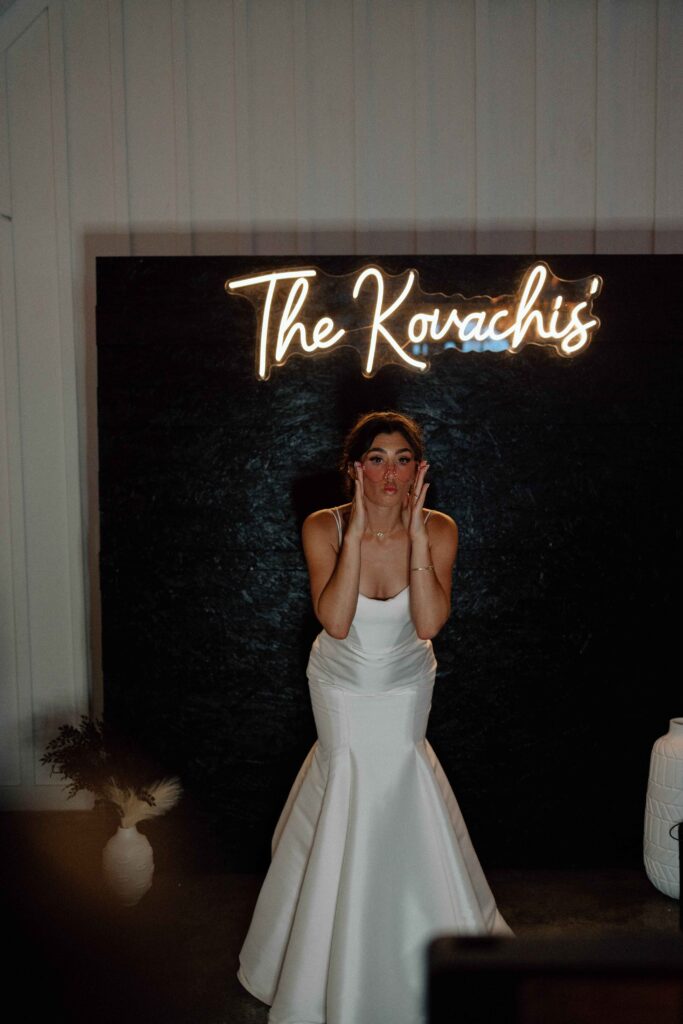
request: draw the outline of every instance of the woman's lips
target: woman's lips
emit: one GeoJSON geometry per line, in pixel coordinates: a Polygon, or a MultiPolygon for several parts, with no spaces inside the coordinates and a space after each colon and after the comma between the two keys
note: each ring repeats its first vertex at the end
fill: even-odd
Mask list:
{"type": "Polygon", "coordinates": [[[384,488],[385,493],[394,493],[397,491],[397,487],[396,487],[392,485],[386,485],[384,488]]]}

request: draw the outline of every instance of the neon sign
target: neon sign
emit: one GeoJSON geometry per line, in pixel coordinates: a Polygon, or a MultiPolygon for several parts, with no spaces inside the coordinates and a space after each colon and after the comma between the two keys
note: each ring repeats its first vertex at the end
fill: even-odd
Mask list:
{"type": "Polygon", "coordinates": [[[364,376],[371,377],[384,365],[396,364],[424,373],[429,367],[429,357],[448,348],[458,352],[489,351],[514,354],[530,343],[551,348],[561,356],[573,357],[587,347],[601,322],[592,312],[592,302],[600,293],[603,282],[598,275],[569,282],[556,277],[546,263],[538,261],[525,272],[515,295],[466,297],[460,294],[426,293],[421,290],[415,269],[391,276],[373,264],[349,275],[333,276],[312,268],[277,270],[228,280],[225,287],[228,294],[249,293],[244,295],[254,306],[257,317],[256,371],[259,378],[267,380],[273,366],[282,366],[293,353],[310,356],[338,345],[353,346],[360,354],[364,376]]]}

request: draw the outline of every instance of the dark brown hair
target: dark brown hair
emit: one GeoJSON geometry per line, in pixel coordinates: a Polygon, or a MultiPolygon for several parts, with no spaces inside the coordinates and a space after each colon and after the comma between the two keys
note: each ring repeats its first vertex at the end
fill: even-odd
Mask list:
{"type": "Polygon", "coordinates": [[[345,438],[342,455],[339,466],[344,478],[344,486],[348,495],[352,492],[353,482],[347,470],[355,461],[359,461],[363,455],[370,447],[377,434],[398,432],[403,435],[411,448],[418,463],[422,460],[424,449],[421,429],[415,421],[406,415],[393,411],[366,413],[360,417],[345,438]]]}

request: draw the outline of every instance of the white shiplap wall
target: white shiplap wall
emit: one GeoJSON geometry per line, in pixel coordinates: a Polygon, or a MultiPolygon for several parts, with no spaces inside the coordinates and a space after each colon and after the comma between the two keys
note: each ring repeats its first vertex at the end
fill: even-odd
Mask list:
{"type": "Polygon", "coordinates": [[[18,0],[0,19],[0,275],[2,367],[0,394],[0,608],[0,802],[7,806],[61,806],[63,793],[38,765],[43,745],[54,724],[100,703],[94,258],[98,255],[153,254],[388,252],[680,252],[683,244],[683,4],[678,0],[157,0],[18,0]]]}

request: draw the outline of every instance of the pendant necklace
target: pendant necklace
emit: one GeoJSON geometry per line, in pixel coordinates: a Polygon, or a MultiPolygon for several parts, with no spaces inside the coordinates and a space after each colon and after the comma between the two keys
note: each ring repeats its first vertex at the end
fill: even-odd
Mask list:
{"type": "Polygon", "coordinates": [[[368,526],[366,529],[380,539],[382,539],[390,534],[396,528],[392,526],[392,530],[386,532],[384,531],[379,531],[373,530],[368,526]]]}

